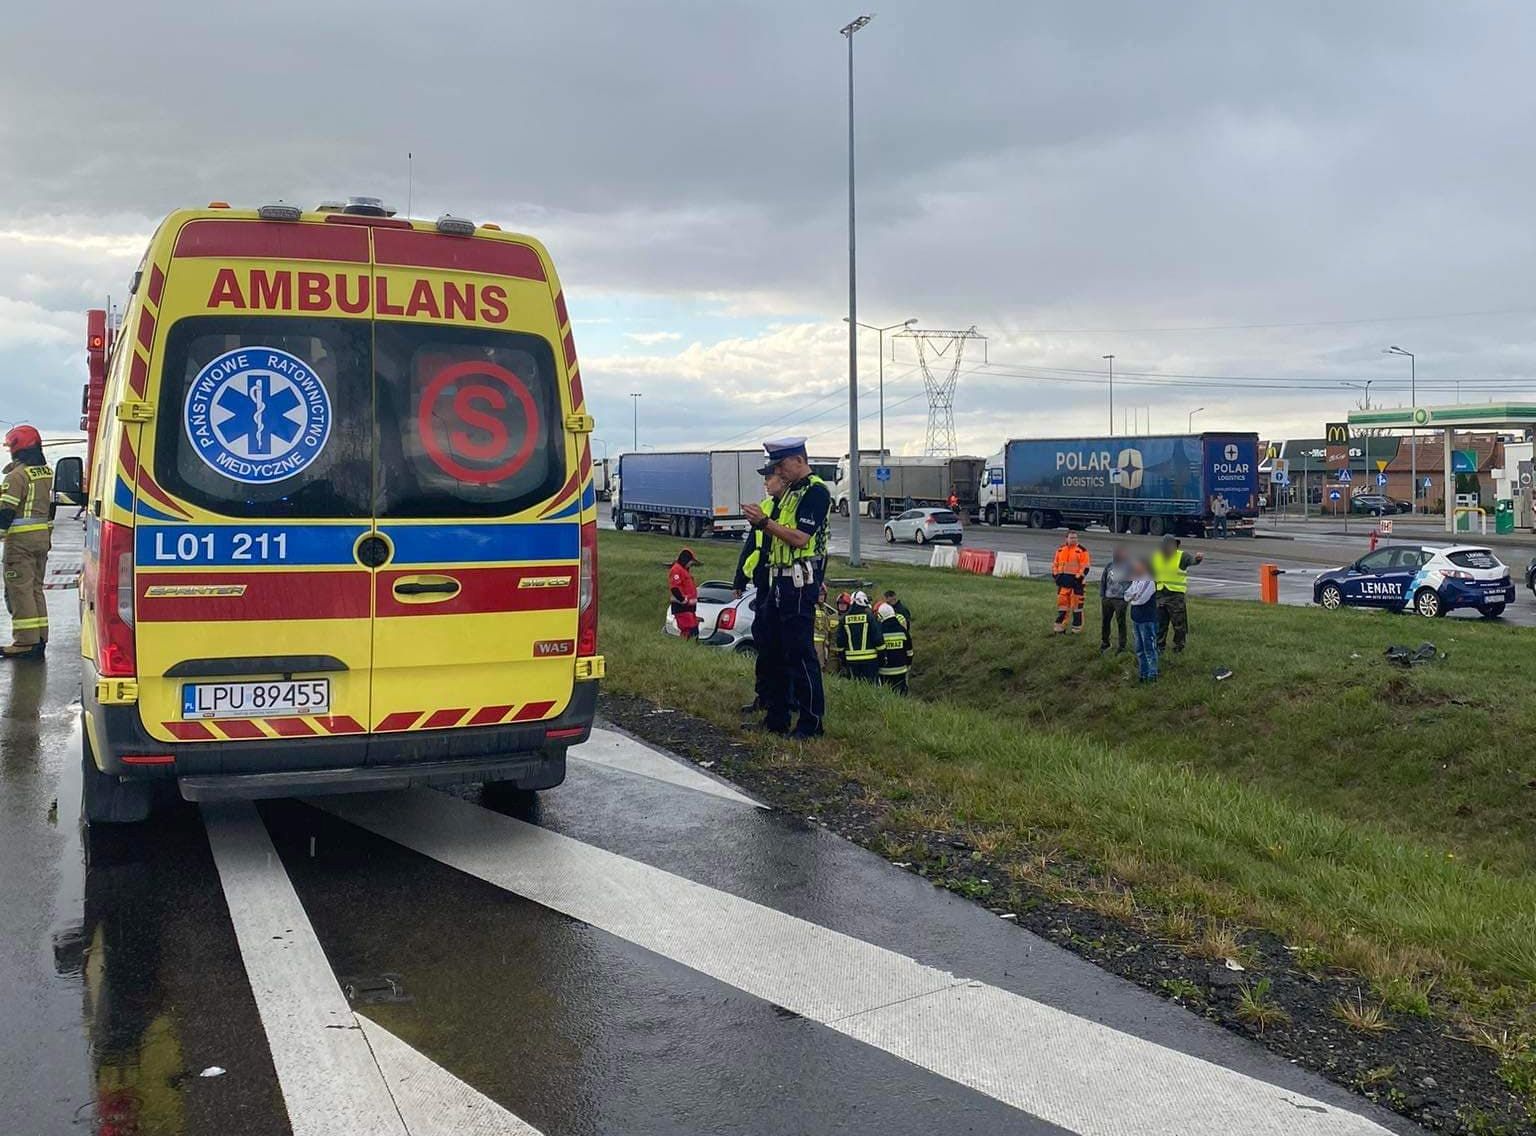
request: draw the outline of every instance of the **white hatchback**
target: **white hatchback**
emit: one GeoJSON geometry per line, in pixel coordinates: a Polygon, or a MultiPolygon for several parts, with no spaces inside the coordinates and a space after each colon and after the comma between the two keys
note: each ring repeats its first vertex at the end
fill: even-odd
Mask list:
{"type": "Polygon", "coordinates": [[[958,514],[946,508],[914,508],[906,511],[886,522],[884,529],[886,542],[911,541],[921,545],[934,541],[947,541],[959,546],[963,539],[963,529],[958,514]]]}

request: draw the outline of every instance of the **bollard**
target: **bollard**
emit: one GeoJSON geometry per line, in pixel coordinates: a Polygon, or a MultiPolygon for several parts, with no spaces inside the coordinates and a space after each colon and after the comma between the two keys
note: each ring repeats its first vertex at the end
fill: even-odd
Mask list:
{"type": "Polygon", "coordinates": [[[1269,563],[1262,563],[1259,568],[1260,578],[1260,602],[1268,604],[1278,604],[1278,576],[1282,573],[1277,564],[1269,563]]]}

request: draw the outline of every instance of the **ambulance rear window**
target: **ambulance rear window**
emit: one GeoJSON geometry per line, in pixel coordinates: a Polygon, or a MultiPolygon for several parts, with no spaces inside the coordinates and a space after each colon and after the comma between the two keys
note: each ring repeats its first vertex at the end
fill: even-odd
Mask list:
{"type": "Polygon", "coordinates": [[[563,419],[553,352],[547,340],[533,335],[448,326],[379,321],[374,324],[379,457],[376,505],[379,517],[503,516],[529,508],[557,494],[566,479],[563,419]]]}
{"type": "Polygon", "coordinates": [[[182,319],[172,327],[166,344],[158,402],[154,470],[162,486],[188,502],[225,516],[356,518],[369,516],[372,460],[372,382],[368,322],[311,318],[210,316],[182,319]]]}

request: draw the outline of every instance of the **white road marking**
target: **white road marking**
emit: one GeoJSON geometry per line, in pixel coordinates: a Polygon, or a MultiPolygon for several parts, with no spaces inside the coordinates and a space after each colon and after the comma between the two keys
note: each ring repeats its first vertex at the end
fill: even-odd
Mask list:
{"type": "Polygon", "coordinates": [[[593,729],[590,741],[568,750],[568,755],[584,761],[760,808],[765,807],[724,783],[708,776],[684,762],[652,748],[626,735],[603,729],[593,729]]]}
{"type": "Polygon", "coordinates": [[[358,1013],[357,1019],[411,1136],[543,1136],[540,1132],[432,1061],[369,1017],[358,1013]]]}
{"type": "Polygon", "coordinates": [[[442,1136],[458,1132],[474,1136],[538,1136],[534,1130],[372,1022],[365,1022],[351,1011],[254,805],[246,801],[203,805],[206,828],[242,958],[264,1030],[294,1136],[442,1136]],[[451,1115],[467,1121],[456,1128],[442,1125],[451,1115]]]}
{"type": "Polygon", "coordinates": [[[1330,1136],[1384,1134],[1386,1130],[1351,1112],[984,984],[974,983],[879,947],[655,868],[427,789],[397,793],[315,799],[312,804],[440,862],[584,922],[1083,1136],[1330,1136]]]}

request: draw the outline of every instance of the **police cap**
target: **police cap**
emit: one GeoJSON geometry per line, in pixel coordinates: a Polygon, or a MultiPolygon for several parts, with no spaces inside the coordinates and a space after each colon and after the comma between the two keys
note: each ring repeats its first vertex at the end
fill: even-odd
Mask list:
{"type": "Polygon", "coordinates": [[[790,437],[780,439],[768,440],[763,443],[769,463],[777,463],[789,458],[807,456],[806,443],[806,437],[790,437]]]}

